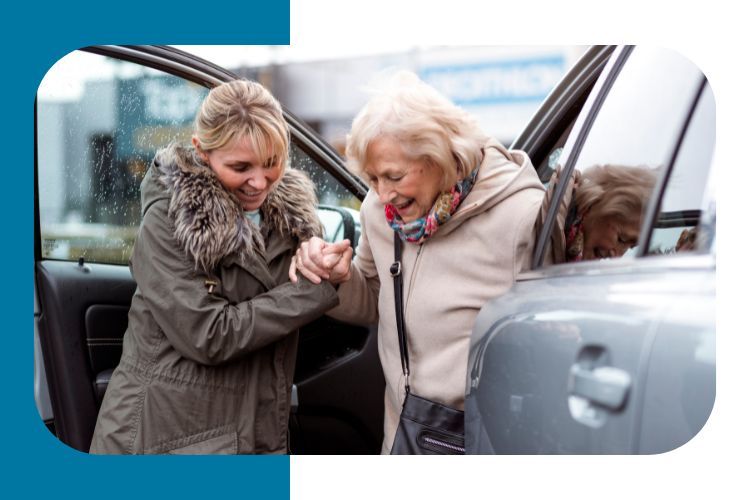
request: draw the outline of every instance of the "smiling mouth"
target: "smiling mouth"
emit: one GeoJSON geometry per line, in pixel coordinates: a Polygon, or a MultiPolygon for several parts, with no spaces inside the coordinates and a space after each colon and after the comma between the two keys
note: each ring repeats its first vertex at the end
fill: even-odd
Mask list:
{"type": "Polygon", "coordinates": [[[249,191],[241,189],[237,191],[243,196],[247,198],[256,198],[261,195],[265,191],[249,191]]]}
{"type": "Polygon", "coordinates": [[[403,203],[399,204],[393,203],[393,206],[399,211],[401,211],[411,206],[414,201],[414,199],[410,199],[403,203]]]}

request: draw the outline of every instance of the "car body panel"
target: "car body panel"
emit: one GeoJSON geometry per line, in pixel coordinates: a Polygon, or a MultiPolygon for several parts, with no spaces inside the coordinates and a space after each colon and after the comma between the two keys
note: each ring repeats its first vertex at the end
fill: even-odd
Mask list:
{"type": "Polygon", "coordinates": [[[649,364],[643,400],[642,421],[637,453],[661,453],[669,451],[687,442],[701,430],[708,419],[714,404],[716,383],[715,270],[711,267],[690,272],[672,273],[664,281],[670,283],[673,289],[666,291],[676,298],[668,304],[656,334],[649,358],[649,364]]]}
{"type": "Polygon", "coordinates": [[[619,274],[617,269],[594,276],[573,276],[520,283],[513,291],[513,296],[496,299],[485,306],[476,324],[478,330],[491,318],[513,316],[514,320],[499,323],[478,343],[471,347],[472,398],[476,398],[476,406],[483,415],[489,414],[484,408],[492,405],[493,424],[484,433],[490,440],[479,448],[483,451],[510,453],[632,453],[632,430],[638,410],[638,394],[628,390],[622,407],[614,409],[603,408],[574,394],[571,382],[576,366],[588,371],[605,366],[621,370],[634,381],[643,376],[645,358],[652,342],[659,316],[664,307],[652,293],[654,281],[650,276],[644,279],[626,274],[615,284],[611,284],[613,274],[619,274]],[[594,442],[595,449],[587,449],[594,442]]]}
{"type": "Polygon", "coordinates": [[[679,405],[668,405],[661,399],[673,389],[665,379],[679,380],[682,374],[696,369],[689,353],[675,356],[672,336],[691,335],[693,340],[678,339],[677,345],[693,344],[703,356],[698,369],[711,372],[711,347],[714,343],[712,269],[710,260],[699,258],[700,266],[692,269],[683,261],[679,265],[636,269],[628,263],[592,270],[588,273],[526,280],[517,284],[509,294],[491,301],[482,310],[476,322],[469,357],[469,393],[467,397],[467,449],[477,453],[602,453],[621,454],[662,452],[683,444],[699,430],[693,422],[705,422],[705,408],[713,404],[712,379],[702,372],[695,380],[706,397],[679,405]],[[616,410],[571,394],[573,365],[587,363],[591,366],[610,366],[627,373],[632,380],[624,405],[616,410]],[[674,429],[656,442],[652,434],[656,431],[652,421],[668,427],[670,421],[691,423],[691,433],[674,429]],[[686,327],[685,307],[693,304],[696,321],[686,327]]]}

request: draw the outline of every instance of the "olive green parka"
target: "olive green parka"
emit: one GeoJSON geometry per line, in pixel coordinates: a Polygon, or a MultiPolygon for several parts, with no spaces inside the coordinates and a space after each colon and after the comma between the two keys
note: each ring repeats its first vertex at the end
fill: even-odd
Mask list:
{"type": "Polygon", "coordinates": [[[192,149],[172,146],[158,153],[142,184],[142,222],[129,267],[137,285],[131,306],[121,361],[112,376],[96,424],[90,452],[102,454],[185,454],[286,453],[291,390],[298,338],[297,330],[339,302],[331,284],[315,285],[302,278],[295,284],[288,281],[288,268],[299,241],[321,233],[313,184],[305,174],[289,168],[261,207],[263,222],[259,229],[246,218],[236,198],[224,189],[210,168],[199,162],[192,149]]]}

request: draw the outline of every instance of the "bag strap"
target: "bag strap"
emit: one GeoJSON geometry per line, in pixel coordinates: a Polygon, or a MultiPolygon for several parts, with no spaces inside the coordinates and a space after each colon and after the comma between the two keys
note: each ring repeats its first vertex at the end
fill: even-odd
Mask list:
{"type": "Polygon", "coordinates": [[[390,268],[390,273],[393,278],[394,288],[394,298],[396,314],[396,323],[397,327],[402,369],[405,376],[406,391],[409,392],[409,384],[408,380],[409,374],[409,365],[407,341],[404,318],[403,307],[403,281],[401,257],[402,257],[402,247],[403,243],[398,234],[394,232],[394,262],[390,268]]]}

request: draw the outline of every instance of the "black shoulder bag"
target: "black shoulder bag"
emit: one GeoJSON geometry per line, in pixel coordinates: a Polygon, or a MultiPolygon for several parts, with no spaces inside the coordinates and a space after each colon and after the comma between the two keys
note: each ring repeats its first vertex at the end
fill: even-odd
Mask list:
{"type": "Polygon", "coordinates": [[[412,454],[416,455],[433,454],[464,454],[464,413],[453,408],[422,398],[411,393],[409,385],[409,364],[407,340],[403,312],[403,286],[401,258],[402,250],[402,242],[398,234],[394,233],[394,253],[395,261],[389,270],[394,281],[394,296],[396,311],[396,318],[402,367],[405,378],[406,393],[394,441],[391,450],[392,455],[412,454]]]}

